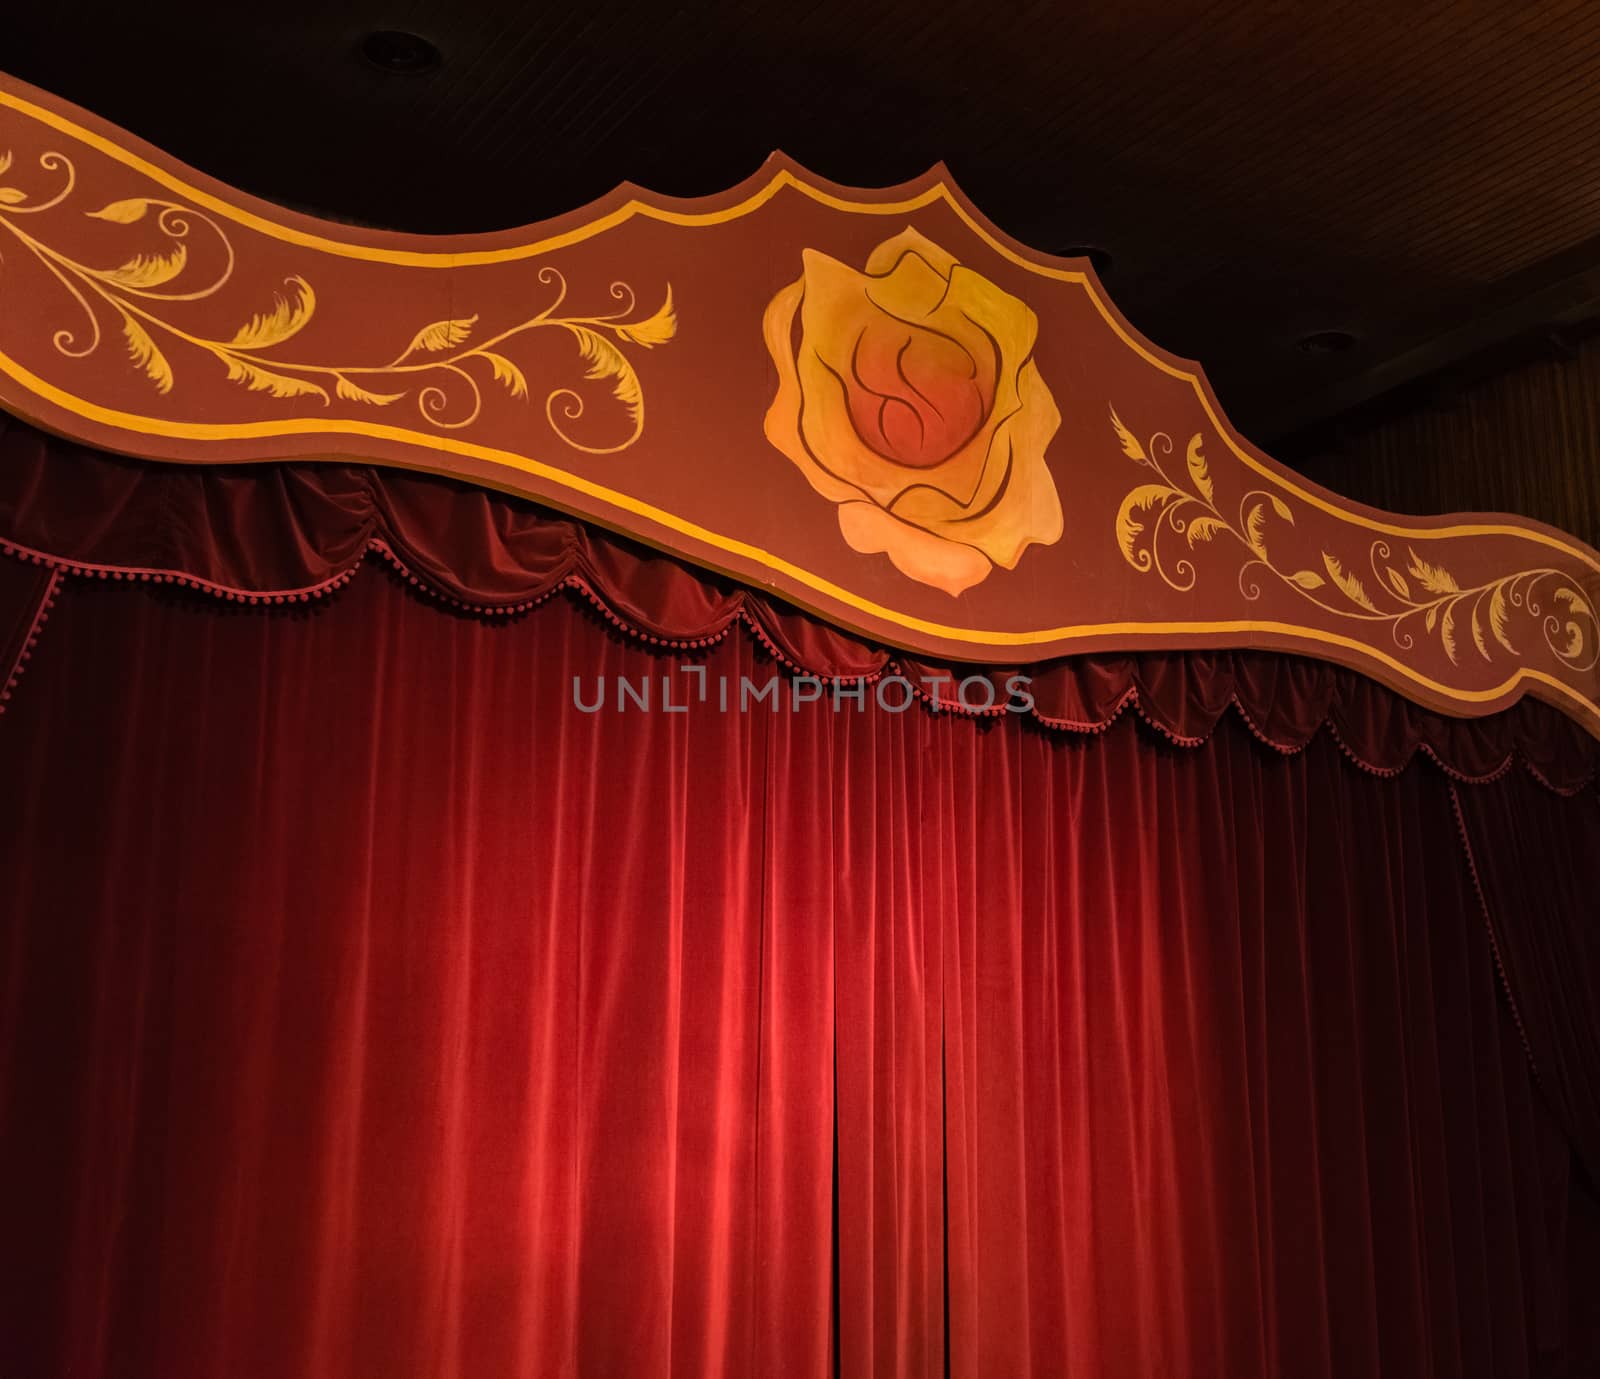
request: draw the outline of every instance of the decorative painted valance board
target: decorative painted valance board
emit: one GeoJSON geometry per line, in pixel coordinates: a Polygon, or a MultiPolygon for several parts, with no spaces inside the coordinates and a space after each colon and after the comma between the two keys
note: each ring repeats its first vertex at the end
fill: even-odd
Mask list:
{"type": "Polygon", "coordinates": [[[744,184],[688,201],[625,187],[581,211],[524,230],[437,239],[350,228],[302,216],[233,191],[85,112],[0,77],[0,406],[41,426],[108,450],[154,460],[214,463],[337,458],[428,470],[534,498],[760,587],[874,639],[955,660],[1016,664],[1076,651],[1204,646],[1286,650],[1343,662],[1447,714],[1482,715],[1532,692],[1600,734],[1600,555],[1577,540],[1530,520],[1507,516],[1399,517],[1342,499],[1274,462],[1231,427],[1199,367],[1150,344],[1118,312],[1086,263],[1031,251],[990,225],[938,167],[912,184],[872,191],[830,185],[777,154],[744,184]]]}

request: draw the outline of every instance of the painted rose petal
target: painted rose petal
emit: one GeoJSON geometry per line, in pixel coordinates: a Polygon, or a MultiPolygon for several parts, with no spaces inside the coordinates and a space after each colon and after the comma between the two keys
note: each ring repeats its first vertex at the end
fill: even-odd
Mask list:
{"type": "Polygon", "coordinates": [[[894,518],[875,505],[865,502],[846,502],[837,509],[842,536],[853,549],[864,554],[885,553],[902,575],[944,590],[953,597],[984,580],[993,566],[980,551],[942,538],[894,518]]]}
{"type": "Polygon", "coordinates": [[[804,279],[799,279],[776,294],[764,314],[763,327],[764,337],[779,376],[779,388],[764,420],[764,430],[769,442],[793,462],[816,491],[829,500],[837,502],[861,496],[861,490],[820,466],[813,457],[802,436],[803,395],[800,376],[792,344],[793,330],[804,292],[804,279]]]}
{"type": "Polygon", "coordinates": [[[869,256],[865,265],[866,274],[876,277],[886,276],[907,252],[915,253],[946,280],[958,261],[954,256],[912,227],[908,226],[904,230],[878,245],[869,256]]]}
{"type": "Polygon", "coordinates": [[[1032,357],[1038,319],[1027,305],[911,231],[881,244],[868,261],[875,278],[816,251],[805,250],[803,278],[776,294],[763,320],[764,335],[779,375],[779,389],[766,420],[767,436],[821,494],[837,503],[841,535],[860,554],[884,554],[907,577],[958,596],[1000,567],[1013,568],[1029,545],[1055,543],[1063,535],[1063,511],[1045,455],[1062,419],[1032,357]]]}
{"type": "Polygon", "coordinates": [[[872,304],[889,315],[909,321],[919,321],[935,311],[945,296],[949,280],[948,271],[940,271],[918,252],[909,248],[896,262],[891,271],[882,275],[865,273],[865,295],[872,304]]]}
{"type": "Polygon", "coordinates": [[[975,437],[989,411],[996,383],[992,370],[984,369],[966,348],[943,334],[919,331],[911,336],[896,360],[897,382],[922,404],[922,410],[932,414],[924,447],[925,454],[937,453],[937,462],[950,457],[975,437]]]}
{"type": "Polygon", "coordinates": [[[936,332],[909,327],[884,316],[870,323],[856,343],[851,362],[851,374],[860,391],[851,395],[851,413],[861,436],[880,453],[911,467],[924,468],[946,461],[974,436],[984,420],[984,399],[974,382],[978,363],[960,343],[936,332]]]}

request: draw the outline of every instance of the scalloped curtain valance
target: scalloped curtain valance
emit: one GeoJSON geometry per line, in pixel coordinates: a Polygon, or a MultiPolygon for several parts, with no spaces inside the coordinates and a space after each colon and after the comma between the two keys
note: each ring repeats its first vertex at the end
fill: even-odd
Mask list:
{"type": "MultiPolygon", "coordinates": [[[[999,688],[1016,669],[1027,671],[1035,719],[1052,729],[1097,733],[1130,709],[1180,746],[1200,743],[1231,707],[1258,738],[1280,752],[1297,752],[1325,726],[1358,765],[1384,775],[1400,771],[1421,751],[1462,782],[1493,780],[1520,760],[1545,786],[1565,794],[1581,790],[1600,773],[1600,744],[1548,705],[1529,700],[1485,719],[1457,720],[1424,710],[1352,670],[1286,654],[1220,651],[1075,656],[1006,669],[943,665],[864,642],[774,598],[519,500],[438,478],[343,464],[288,463],[240,468],[164,465],[106,455],[0,417],[0,543],[9,554],[68,576],[127,578],[177,584],[248,604],[297,602],[326,595],[351,578],[370,554],[378,555],[418,588],[451,607],[494,618],[518,614],[564,590],[586,597],[617,627],[649,643],[682,651],[707,646],[741,626],[794,672],[843,681],[902,675],[919,695],[956,712],[969,712],[949,689],[951,678],[980,673],[999,688]]],[[[15,679],[44,610],[41,606],[0,649],[15,679]]],[[[964,696],[975,707],[987,694],[964,696]]]]}

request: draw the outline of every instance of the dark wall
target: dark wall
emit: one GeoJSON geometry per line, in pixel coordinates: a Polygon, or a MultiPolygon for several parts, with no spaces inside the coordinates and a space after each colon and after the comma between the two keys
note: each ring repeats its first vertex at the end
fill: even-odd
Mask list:
{"type": "Polygon", "coordinates": [[[1384,509],[1421,514],[1461,511],[1505,511],[1537,518],[1600,547],[1600,339],[1591,340],[1561,358],[1532,361],[1427,401],[1418,400],[1379,419],[1344,428],[1293,461],[1304,473],[1338,492],[1384,509]]]}

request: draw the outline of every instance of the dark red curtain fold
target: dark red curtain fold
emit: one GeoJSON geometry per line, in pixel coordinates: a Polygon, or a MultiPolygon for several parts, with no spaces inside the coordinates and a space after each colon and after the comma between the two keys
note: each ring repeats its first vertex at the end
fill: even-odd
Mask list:
{"type": "Polygon", "coordinates": [[[1531,699],[1488,719],[1458,720],[1425,711],[1356,673],[1319,661],[1253,652],[1083,656],[1019,667],[941,666],[865,643],[778,601],[642,547],[504,496],[426,476],[347,465],[272,465],[215,468],[153,465],[92,452],[0,416],[0,549],[67,575],[182,583],[237,602],[297,602],[336,593],[366,559],[385,561],[443,604],[493,616],[515,615],[566,590],[588,599],[614,624],[644,641],[693,649],[746,632],[788,667],[830,680],[901,676],[918,695],[958,714],[1006,704],[1010,676],[1026,673],[1033,720],[1064,731],[1100,731],[1124,713],[1135,713],[1177,743],[1201,742],[1224,715],[1237,713],[1256,736],[1280,751],[1296,752],[1327,730],[1358,763],[1381,774],[1402,771],[1418,753],[1433,758],[1462,781],[1483,781],[1521,763],[1548,787],[1568,794],[1586,788],[1600,772],[1600,746],[1560,711],[1531,699]]]}
{"type": "Polygon", "coordinates": [[[0,558],[0,714],[4,713],[13,691],[26,669],[55,598],[61,578],[59,572],[44,566],[31,565],[17,560],[0,558]]]}
{"type": "MultiPolygon", "coordinates": [[[[1265,722],[1330,691],[1314,666],[1180,659],[1090,663],[1075,680],[1176,707],[1159,734],[1127,712],[1096,735],[1059,734],[1015,714],[982,721],[824,702],[721,712],[714,686],[780,670],[758,641],[734,636],[687,656],[653,650],[564,598],[508,622],[458,614],[373,571],[321,602],[258,610],[147,586],[68,579],[0,727],[0,1334],[8,1373],[96,1376],[617,1375],[1305,1376],[1582,1374],[1592,1361],[1595,1212],[1567,1154],[1584,1132],[1577,1093],[1546,1108],[1506,1000],[1445,774],[1425,762],[1381,779],[1316,730],[1284,754],[1219,706],[1256,684],[1265,722]],[[619,707],[616,679],[672,681],[682,713],[619,707]]],[[[1524,922],[1516,888],[1556,854],[1574,907],[1593,895],[1594,857],[1577,850],[1596,806],[1515,772],[1459,793],[1521,828],[1502,884],[1474,847],[1498,934],[1524,922]]],[[[1578,998],[1550,1014],[1551,1036],[1590,1074],[1578,998]]],[[[1500,946],[1537,1052],[1542,1050],[1523,985],[1548,979],[1500,946]]],[[[1515,730],[1495,719],[1474,748],[1493,756],[1515,730]]]]}
{"type": "Polygon", "coordinates": [[[1592,1181],[1600,1181],[1600,796],[1586,795],[1576,808],[1552,808],[1552,801],[1529,780],[1510,780],[1495,792],[1460,791],[1457,805],[1486,912],[1515,1002],[1517,1016],[1546,1092],[1570,1134],[1592,1181]]]}

